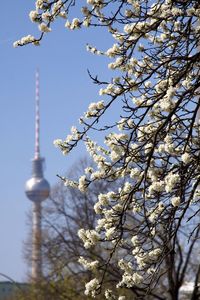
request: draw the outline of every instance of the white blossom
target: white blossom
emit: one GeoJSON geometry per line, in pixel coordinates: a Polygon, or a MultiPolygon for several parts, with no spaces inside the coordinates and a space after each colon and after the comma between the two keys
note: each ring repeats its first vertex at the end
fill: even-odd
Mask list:
{"type": "Polygon", "coordinates": [[[87,230],[81,229],[78,231],[78,235],[80,239],[84,242],[84,247],[87,249],[95,245],[96,244],[100,237],[98,233],[94,230],[87,230]]]}
{"type": "Polygon", "coordinates": [[[97,292],[97,290],[100,286],[99,280],[95,278],[93,279],[89,282],[85,284],[85,295],[95,297],[97,292]]]}
{"type": "Polygon", "coordinates": [[[105,292],[105,299],[110,300],[115,300],[116,298],[112,291],[113,290],[107,289],[105,292]]]}
{"type": "Polygon", "coordinates": [[[171,203],[174,207],[178,207],[179,206],[181,202],[180,197],[175,197],[171,198],[171,203]]]}
{"type": "Polygon", "coordinates": [[[80,177],[79,180],[78,188],[81,192],[85,192],[87,188],[87,183],[86,176],[84,175],[80,177]]]}
{"type": "Polygon", "coordinates": [[[184,164],[188,164],[191,160],[191,155],[189,153],[185,152],[186,153],[182,154],[181,158],[184,164]]]}
{"type": "Polygon", "coordinates": [[[35,22],[37,20],[38,16],[38,12],[34,10],[35,11],[32,10],[31,12],[30,10],[29,17],[32,22],[35,22]]]}
{"type": "Polygon", "coordinates": [[[81,256],[78,261],[81,265],[82,264],[85,269],[93,271],[96,270],[99,264],[99,261],[95,260],[96,261],[91,261],[89,262],[88,260],[81,256]]]}
{"type": "Polygon", "coordinates": [[[40,23],[42,24],[38,24],[40,25],[38,26],[40,31],[45,32],[46,33],[51,31],[51,27],[50,29],[45,23],[40,23]]]}
{"type": "Polygon", "coordinates": [[[65,27],[67,27],[72,30],[79,29],[81,25],[81,23],[79,19],[78,18],[74,18],[71,23],[68,23],[68,21],[66,22],[65,27]]]}
{"type": "Polygon", "coordinates": [[[179,174],[174,173],[170,172],[165,178],[165,185],[166,183],[165,188],[166,192],[171,192],[179,181],[180,179],[180,178],[179,174]]]}

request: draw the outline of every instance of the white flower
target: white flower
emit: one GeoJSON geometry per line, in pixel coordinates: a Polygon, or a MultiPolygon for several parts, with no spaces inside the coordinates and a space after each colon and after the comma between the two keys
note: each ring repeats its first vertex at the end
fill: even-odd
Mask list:
{"type": "Polygon", "coordinates": [[[137,246],[139,243],[138,236],[133,236],[131,239],[132,244],[135,246],[137,246]]]}
{"type": "Polygon", "coordinates": [[[168,88],[166,95],[168,99],[169,97],[169,99],[173,98],[174,94],[175,96],[176,91],[175,87],[171,86],[168,88]]]}
{"type": "MultiPolygon", "coordinates": [[[[193,199],[193,202],[198,202],[200,198],[200,190],[198,189],[196,190],[195,191],[193,199]]],[[[199,187],[198,186],[198,188],[199,188],[199,187]]]]}
{"type": "Polygon", "coordinates": [[[71,25],[71,23],[67,20],[65,24],[65,27],[69,29],[70,29],[71,25]]]}
{"type": "Polygon", "coordinates": [[[36,3],[36,9],[43,9],[45,5],[48,1],[49,0],[37,0],[36,3]]]}
{"type": "Polygon", "coordinates": [[[149,187],[149,193],[152,194],[154,192],[159,192],[163,191],[165,185],[164,181],[163,181],[159,180],[161,181],[156,181],[152,183],[149,187]]]}
{"type": "Polygon", "coordinates": [[[38,16],[38,12],[36,11],[30,11],[29,16],[30,20],[33,22],[35,22],[37,20],[38,16]]]}
{"type": "Polygon", "coordinates": [[[147,271],[147,273],[151,275],[155,273],[156,271],[156,269],[154,268],[149,268],[147,271]]]}
{"type": "Polygon", "coordinates": [[[125,193],[129,193],[132,189],[132,185],[128,182],[125,182],[123,189],[124,194],[125,193]]]}
{"type": "Polygon", "coordinates": [[[84,25],[82,26],[89,27],[91,23],[91,21],[89,17],[88,17],[86,18],[85,18],[82,24],[84,25]]]}
{"type": "Polygon", "coordinates": [[[99,239],[100,237],[98,233],[94,230],[87,230],[81,229],[78,231],[78,235],[80,239],[84,242],[84,247],[87,249],[95,245],[99,239]]]}
{"type": "Polygon", "coordinates": [[[53,141],[54,146],[57,147],[58,147],[63,144],[63,143],[62,139],[57,139],[53,141]]]}
{"type": "Polygon", "coordinates": [[[77,188],[78,186],[76,182],[68,179],[67,178],[63,178],[64,182],[64,183],[65,186],[69,186],[73,188],[77,188]]]}
{"type": "Polygon", "coordinates": [[[45,23],[41,23],[38,27],[40,31],[45,32],[46,32],[46,33],[51,31],[51,27],[50,29],[45,23]]]}
{"type": "Polygon", "coordinates": [[[98,199],[102,206],[103,205],[107,205],[109,203],[108,198],[109,197],[105,194],[100,193],[98,196],[98,199]]]}
{"type": "Polygon", "coordinates": [[[132,275],[125,272],[122,276],[122,281],[116,286],[119,287],[126,285],[128,289],[129,288],[136,284],[139,284],[143,282],[143,277],[137,273],[132,274],[132,275]]]}
{"type": "Polygon", "coordinates": [[[182,160],[184,164],[188,164],[191,160],[191,157],[189,153],[184,153],[181,157],[182,160]]]}
{"type": "Polygon", "coordinates": [[[60,11],[59,16],[64,19],[66,19],[67,16],[65,11],[60,11]]]}
{"type": "Polygon", "coordinates": [[[61,0],[57,0],[54,4],[52,8],[52,14],[57,16],[58,14],[59,16],[63,5],[63,1],[61,0]]]}
{"type": "Polygon", "coordinates": [[[18,47],[20,45],[24,45],[30,43],[32,43],[36,45],[37,43],[37,42],[34,36],[30,35],[29,35],[22,37],[21,40],[16,41],[13,43],[13,47],[18,47]]]}
{"type": "Polygon", "coordinates": [[[105,54],[109,57],[115,57],[119,50],[119,46],[116,44],[114,44],[112,48],[108,49],[105,54]]]}
{"type": "Polygon", "coordinates": [[[102,214],[102,209],[103,209],[101,204],[102,203],[98,202],[94,204],[94,210],[96,214],[102,214]]]}
{"type": "Polygon", "coordinates": [[[88,108],[88,109],[93,111],[94,110],[100,110],[104,108],[104,102],[102,101],[98,101],[100,102],[94,102],[90,103],[89,107],[88,108]]]}
{"type": "Polygon", "coordinates": [[[78,189],[82,192],[84,193],[85,192],[87,188],[87,185],[86,176],[84,175],[80,177],[79,180],[78,189]]]}
{"type": "Polygon", "coordinates": [[[125,271],[127,273],[132,273],[133,268],[133,264],[132,266],[131,262],[127,262],[126,260],[122,259],[120,259],[118,263],[118,267],[119,266],[121,270],[125,271]]]}
{"type": "Polygon", "coordinates": [[[157,248],[153,250],[148,253],[148,257],[152,260],[157,260],[160,255],[161,255],[162,251],[161,249],[157,248]]]}
{"type": "Polygon", "coordinates": [[[105,298],[108,300],[113,300],[117,298],[113,295],[113,294],[112,290],[109,289],[105,291],[105,298]]]}
{"type": "Polygon", "coordinates": [[[179,174],[175,174],[177,173],[173,174],[171,171],[165,178],[165,191],[167,192],[171,192],[178,182],[179,182],[180,178],[179,174]]]}
{"type": "Polygon", "coordinates": [[[145,83],[144,81],[144,85],[146,88],[150,88],[152,85],[151,81],[146,81],[145,83]]]}
{"type": "Polygon", "coordinates": [[[134,179],[137,178],[138,178],[138,177],[141,173],[142,172],[138,169],[136,168],[132,168],[134,169],[131,169],[130,178],[134,179]]]}
{"type": "Polygon", "coordinates": [[[79,260],[77,261],[81,264],[82,264],[85,269],[93,271],[96,270],[97,267],[99,263],[97,260],[89,262],[89,261],[84,258],[85,257],[80,256],[79,260]]]}
{"type": "Polygon", "coordinates": [[[180,205],[181,201],[180,197],[175,197],[171,198],[171,203],[174,207],[178,207],[180,205]]]}
{"type": "MultiPolygon", "coordinates": [[[[164,204],[162,202],[158,202],[160,203],[156,206],[158,207],[156,207],[151,210],[150,209],[149,220],[152,222],[154,222],[159,216],[165,208],[164,204]]],[[[153,232],[154,234],[154,229],[153,232]]]]}
{"type": "Polygon", "coordinates": [[[107,240],[111,239],[116,231],[116,228],[114,227],[110,227],[112,228],[107,229],[105,235],[107,240]]]}
{"type": "Polygon", "coordinates": [[[171,10],[172,15],[175,16],[179,16],[183,14],[182,10],[176,7],[173,7],[171,10]]]}
{"type": "Polygon", "coordinates": [[[95,297],[96,295],[97,290],[100,286],[99,280],[95,278],[93,279],[89,282],[85,284],[85,295],[95,297]]]}
{"type": "Polygon", "coordinates": [[[81,23],[79,19],[78,18],[74,18],[72,21],[70,28],[72,30],[80,28],[81,23]]]}
{"type": "Polygon", "coordinates": [[[43,13],[42,15],[42,19],[45,21],[49,22],[49,20],[50,20],[52,16],[51,16],[50,12],[46,11],[48,12],[43,13]]]}
{"type": "Polygon", "coordinates": [[[20,40],[17,41],[16,40],[13,44],[14,49],[15,48],[19,46],[20,44],[20,40]]]}
{"type": "Polygon", "coordinates": [[[123,118],[119,121],[117,126],[120,131],[124,130],[124,128],[126,124],[126,120],[127,119],[123,118]]]}

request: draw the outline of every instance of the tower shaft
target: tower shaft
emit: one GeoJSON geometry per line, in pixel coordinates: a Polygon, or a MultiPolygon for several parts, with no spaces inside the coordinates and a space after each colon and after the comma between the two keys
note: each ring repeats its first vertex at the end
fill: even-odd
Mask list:
{"type": "Polygon", "coordinates": [[[32,238],[32,281],[34,282],[38,282],[42,277],[42,256],[41,252],[42,240],[41,218],[41,211],[42,209],[40,201],[39,203],[33,203],[33,219],[32,238]]]}

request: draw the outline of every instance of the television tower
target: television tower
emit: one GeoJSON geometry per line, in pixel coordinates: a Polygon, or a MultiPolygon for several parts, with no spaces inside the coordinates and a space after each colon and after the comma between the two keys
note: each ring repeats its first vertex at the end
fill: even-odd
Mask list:
{"type": "Polygon", "coordinates": [[[35,150],[34,157],[32,160],[32,176],[26,183],[25,188],[25,192],[28,199],[32,201],[33,205],[32,216],[32,264],[31,277],[33,282],[39,282],[42,277],[42,254],[41,250],[42,234],[41,220],[42,202],[43,201],[48,198],[50,191],[50,186],[48,182],[43,175],[43,168],[44,158],[40,157],[40,123],[39,100],[39,73],[40,72],[36,71],[36,95],[35,124],[35,150]]]}

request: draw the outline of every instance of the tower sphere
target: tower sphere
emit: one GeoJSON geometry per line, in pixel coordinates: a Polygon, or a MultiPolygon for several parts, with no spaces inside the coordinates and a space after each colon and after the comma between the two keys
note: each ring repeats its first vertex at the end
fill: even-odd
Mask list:
{"type": "Polygon", "coordinates": [[[36,203],[39,202],[41,202],[48,198],[50,191],[50,186],[48,182],[45,178],[33,177],[26,182],[25,188],[25,192],[28,198],[32,201],[36,203]]]}

